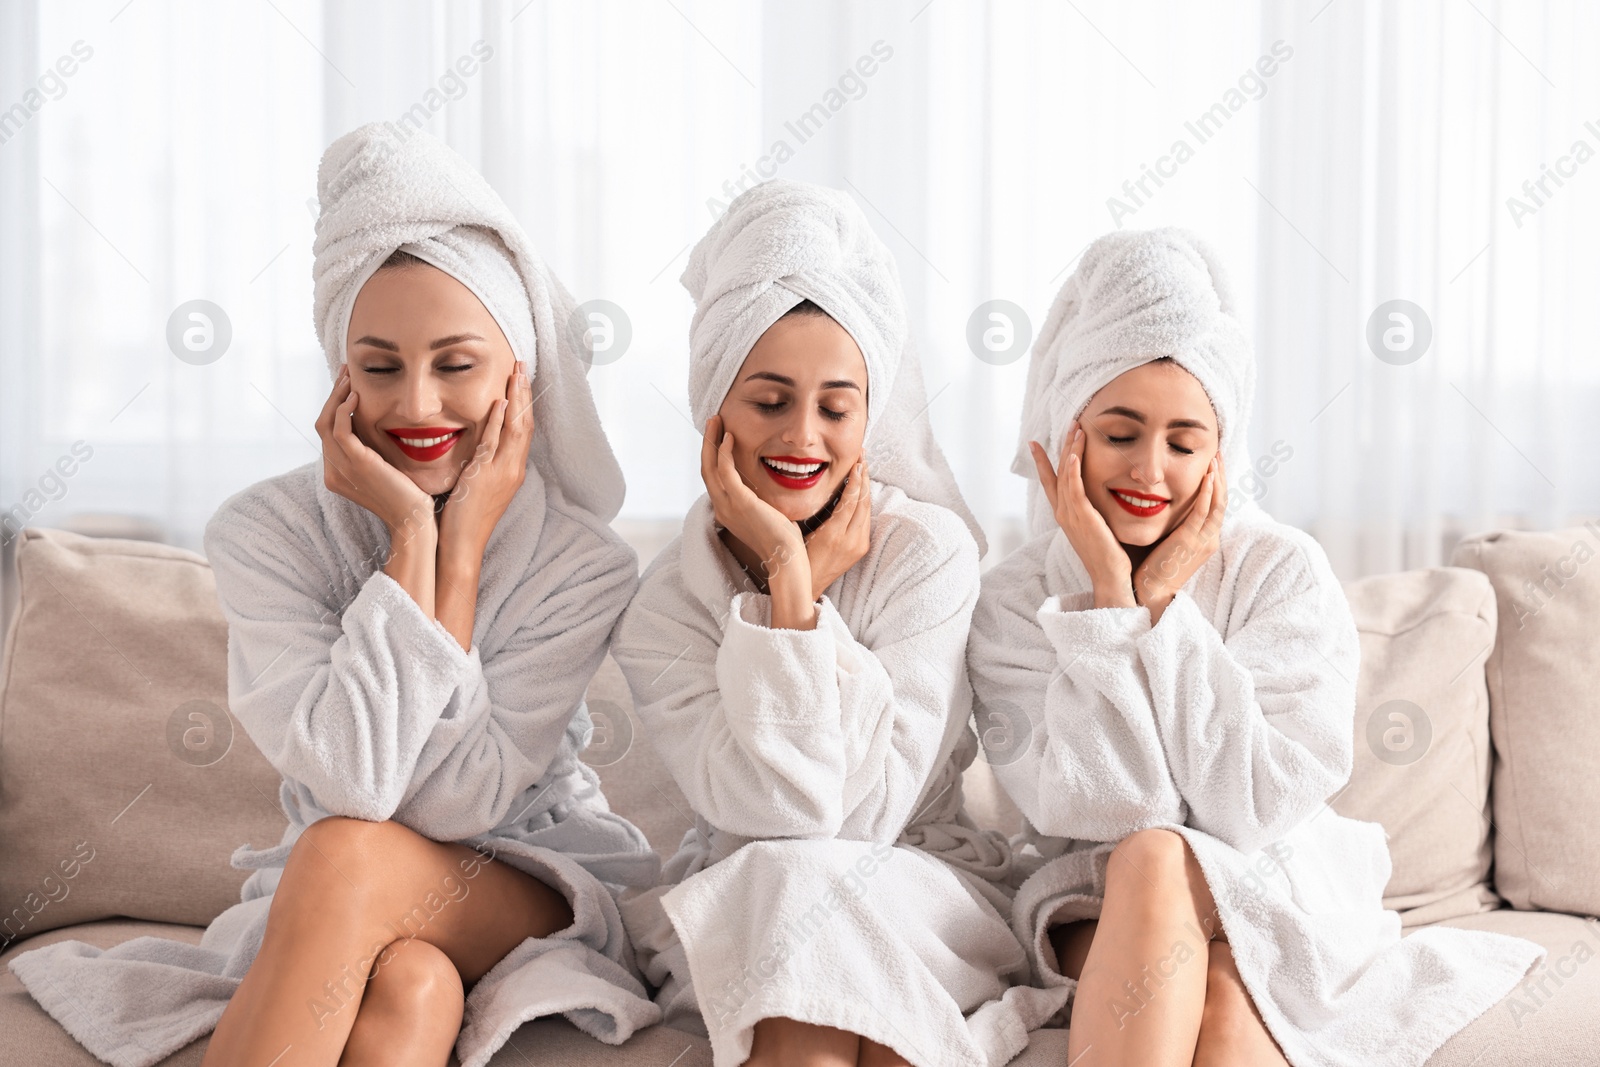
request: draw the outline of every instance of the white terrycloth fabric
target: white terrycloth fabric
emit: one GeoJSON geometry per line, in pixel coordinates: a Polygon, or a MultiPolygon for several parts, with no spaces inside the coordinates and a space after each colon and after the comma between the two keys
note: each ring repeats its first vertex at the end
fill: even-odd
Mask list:
{"type": "Polygon", "coordinates": [[[739,195],[694,248],[681,281],[697,304],[690,331],[690,404],[697,429],[716,413],[754,343],[783,314],[806,298],[823,308],[850,333],[864,356],[869,384],[865,456],[873,480],[900,487],[914,499],[940,504],[962,517],[982,556],[987,544],[982,530],[966,505],[932,432],[921,369],[910,337],[896,263],[853,200],[843,191],[779,178],[762,183],[739,195]]]}
{"type": "MultiPolygon", "coordinates": [[[[1253,401],[1255,372],[1253,351],[1230,285],[1214,250],[1200,238],[1176,227],[1144,231],[1118,231],[1099,238],[1087,249],[1054,301],[1032,348],[1013,472],[1029,480],[1028,518],[1031,537],[1046,531],[1056,523],[1037,477],[1028,442],[1041,441],[1053,463],[1061,453],[1067,429],[1095,393],[1126,371],[1160,357],[1170,357],[1197,378],[1211,400],[1218,422],[1224,463],[1229,471],[1244,472],[1250,464],[1246,431],[1253,401]]],[[[1245,500],[1230,511],[1259,513],[1253,500],[1245,500]]]]}
{"type": "Polygon", "coordinates": [[[565,499],[608,521],[616,515],[623,498],[623,479],[597,414],[585,375],[592,361],[585,327],[572,296],[533,249],[522,227],[497,193],[473,167],[442,142],[420,130],[400,140],[386,123],[372,123],[341,136],[325,150],[318,172],[319,213],[314,248],[314,321],[332,376],[345,359],[349,316],[362,285],[392,252],[401,247],[453,275],[471,288],[494,316],[533,379],[533,411],[537,428],[529,456],[548,482],[559,486],[565,499]]]}
{"type": "Polygon", "coordinates": [[[621,624],[612,651],[629,682],[645,732],[694,810],[694,826],[665,870],[662,887],[623,897],[623,917],[669,1024],[710,1035],[717,1067],[744,1062],[758,1021],[781,1016],[860,1033],[923,1067],[1005,1064],[1066,997],[1062,991],[1027,988],[1024,952],[1006,925],[1012,857],[1003,837],[978,829],[964,813],[960,775],[976,754],[964,652],[978,574],[974,524],[928,431],[893,260],[843,194],[793,182],[769,182],[742,195],[695,249],[683,281],[699,302],[692,329],[690,393],[698,422],[716,411],[752,344],[786,309],[809,297],[849,329],[866,358],[868,402],[865,436],[871,470],[871,542],[867,555],[825,591],[814,631],[772,629],[770,597],[754,590],[719,536],[709,497],[701,496],[686,519],[683,533],[655,559],[621,624]]]}
{"type": "MultiPolygon", "coordinates": [[[[1316,540],[1254,509],[1229,510],[1220,546],[1173,599],[1155,626],[1146,607],[1095,609],[1092,581],[1064,533],[1052,523],[985,576],[972,628],[969,661],[979,722],[1009,725],[1018,739],[994,760],[996,776],[1029,821],[1025,836],[1041,856],[1018,856],[1018,868],[1036,867],[1014,898],[1013,928],[1026,945],[1037,985],[1071,991],[1047,936],[1051,926],[1099,916],[1113,844],[1139,829],[1165,827],[1183,835],[1204,870],[1241,976],[1272,1035],[1293,1067],[1413,1067],[1511,990],[1545,951],[1529,941],[1487,933],[1429,927],[1402,939],[1399,917],[1381,904],[1391,863],[1382,827],[1341,817],[1325,804],[1350,778],[1359,648],[1356,629],[1340,585],[1316,540]]],[[[1101,239],[1091,253],[1132,249],[1133,265],[1087,254],[1080,272],[1176,286],[1163,297],[1106,290],[1069,313],[1097,323],[1098,345],[1036,348],[1034,360],[1067,360],[1067,367],[1031,369],[1030,380],[1069,382],[1066,403],[1028,433],[1057,445],[1087,383],[1127,362],[1132,365],[1169,351],[1150,344],[1164,302],[1184,324],[1207,299],[1182,288],[1213,284],[1192,267],[1191,248],[1162,232],[1101,239]],[[1118,355],[1118,307],[1146,324],[1126,334],[1134,350],[1118,355]]],[[[1219,344],[1205,365],[1226,441],[1243,441],[1247,406],[1229,407],[1247,394],[1249,347],[1222,358],[1219,344]]],[[[1118,1015],[1138,1012],[1150,995],[1129,997],[1106,1007],[1118,1015]]],[[[1074,277],[1062,292],[1082,295],[1097,283],[1074,277]]],[[[1186,948],[1203,957],[1203,938],[1195,930],[1186,948]]]]}
{"type": "Polygon", "coordinates": [[[977,830],[963,810],[960,774],[976,754],[963,654],[977,580],[977,551],[955,514],[874,482],[871,548],[865,558],[825,591],[815,631],[770,629],[770,597],[753,591],[717,534],[708,497],[699,498],[678,538],[653,561],[617,632],[612,652],[630,683],[643,729],[694,810],[694,826],[664,871],[662,888],[623,896],[623,916],[668,1024],[710,1035],[717,1067],[744,1062],[757,1020],[778,1015],[865,1034],[923,1067],[1005,1064],[1065,999],[1064,991],[1027,989],[1023,950],[1007,926],[1011,854],[998,834],[977,830]]]}
{"type": "Polygon", "coordinates": [[[328,815],[397,821],[434,840],[464,842],[547,883],[567,896],[575,924],[542,939],[527,939],[478,982],[470,994],[456,1053],[464,1067],[481,1067],[521,1021],[558,1012],[601,1040],[616,1044],[661,1017],[641,983],[615,902],[616,888],[654,885],[660,862],[638,829],[608,808],[593,770],[576,758],[590,727],[582,696],[636,584],[634,553],[604,525],[567,502],[532,469],[497,526],[485,553],[471,652],[467,652],[382,569],[389,535],[375,515],[326,489],[319,460],[235,494],[209,522],[204,540],[229,628],[230,710],[284,779],[278,796],[290,823],[276,847],[236,851],[233,866],[254,869],[236,905],[214,920],[197,947],[145,936],[107,950],[67,941],[18,955],[9,965],[33,996],[96,1056],[119,1067],[145,1067],[212,1029],[259,949],[269,907],[289,852],[305,826],[328,815]]]}
{"type": "Polygon", "coordinates": [[[498,523],[485,552],[469,653],[380,568],[390,552],[387,529],[375,515],[326,489],[320,460],[237,493],[213,517],[204,537],[229,629],[230,708],[284,778],[279,795],[290,824],[277,847],[236,851],[234,866],[254,869],[237,904],[213,921],[198,948],[146,937],[103,951],[72,941],[21,954],[9,964],[33,996],[94,1054],[118,1067],[145,1067],[213,1028],[260,946],[273,893],[292,846],[307,825],[329,815],[397,821],[434,840],[470,843],[563,892],[576,916],[571,927],[512,949],[472,990],[456,1048],[463,1067],[480,1067],[524,1020],[559,1012],[600,1040],[616,1044],[661,1016],[642,986],[615,900],[618,888],[654,885],[660,862],[639,830],[609,810],[594,772],[576,758],[590,726],[582,695],[636,586],[636,555],[605,525],[621,504],[622,478],[594,413],[577,336],[566,329],[573,301],[538,259],[500,199],[459,157],[425,133],[397,143],[378,125],[339,138],[325,154],[319,176],[322,210],[316,246],[316,316],[332,372],[342,359],[350,308],[363,281],[401,244],[459,278],[482,298],[533,375],[537,426],[525,482],[498,523]]]}

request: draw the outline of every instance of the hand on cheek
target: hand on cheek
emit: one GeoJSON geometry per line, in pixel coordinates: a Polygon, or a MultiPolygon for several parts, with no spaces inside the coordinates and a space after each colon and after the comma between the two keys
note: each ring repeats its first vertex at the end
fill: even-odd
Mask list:
{"type": "MultiPolygon", "coordinates": [[[[775,590],[779,575],[806,566],[805,543],[795,523],[763,500],[750,488],[737,469],[733,457],[735,443],[732,433],[724,430],[722,416],[715,415],[707,420],[702,443],[701,475],[711,501],[716,522],[761,559],[765,578],[775,590]]],[[[810,579],[807,572],[804,585],[809,591],[810,579]]]]}
{"type": "Polygon", "coordinates": [[[871,525],[871,504],[870,477],[864,456],[852,467],[837,504],[827,520],[806,538],[806,549],[811,565],[813,600],[819,598],[828,587],[864,557],[870,547],[871,525]]]}
{"type": "Polygon", "coordinates": [[[1057,521],[1089,575],[1093,584],[1096,607],[1135,606],[1130,582],[1131,561],[1104,518],[1087,498],[1082,471],[1086,440],[1081,425],[1075,420],[1070,428],[1057,466],[1052,466],[1043,446],[1037,442],[1029,442],[1037,473],[1057,521]]]}
{"type": "Polygon", "coordinates": [[[1182,522],[1159,542],[1141,564],[1133,577],[1134,588],[1140,603],[1150,608],[1153,624],[1157,622],[1173,597],[1219,548],[1221,529],[1227,505],[1227,484],[1220,450],[1214,455],[1192,504],[1182,522]]]}

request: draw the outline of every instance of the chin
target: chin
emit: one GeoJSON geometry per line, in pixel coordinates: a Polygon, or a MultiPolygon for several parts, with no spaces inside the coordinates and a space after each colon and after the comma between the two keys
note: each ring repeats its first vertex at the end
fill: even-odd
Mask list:
{"type": "Polygon", "coordinates": [[[800,522],[811,517],[825,505],[829,498],[829,493],[820,493],[814,489],[803,493],[783,492],[779,499],[769,499],[765,501],[791,521],[800,522]]]}
{"type": "Polygon", "coordinates": [[[428,471],[424,472],[408,472],[408,476],[418,487],[431,496],[435,496],[449,492],[453,489],[459,479],[459,471],[428,471]]]}
{"type": "Polygon", "coordinates": [[[1113,530],[1114,535],[1121,544],[1138,547],[1144,547],[1152,545],[1162,538],[1167,531],[1161,528],[1149,527],[1140,524],[1129,527],[1117,528],[1113,530]]]}

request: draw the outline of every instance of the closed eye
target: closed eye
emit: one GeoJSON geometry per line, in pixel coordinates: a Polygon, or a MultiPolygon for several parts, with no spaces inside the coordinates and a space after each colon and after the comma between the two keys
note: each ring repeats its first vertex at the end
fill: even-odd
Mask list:
{"type": "MultiPolygon", "coordinates": [[[[1128,436],[1120,437],[1107,435],[1107,440],[1114,444],[1126,444],[1136,439],[1132,436],[1128,436]]],[[[1169,446],[1174,451],[1183,455],[1190,455],[1194,454],[1194,450],[1185,448],[1169,442],[1169,446]]]]}
{"type": "MultiPolygon", "coordinates": [[[[450,365],[438,367],[440,371],[457,372],[473,370],[475,365],[467,364],[465,365],[450,365]]],[[[399,368],[393,367],[371,367],[364,369],[365,373],[372,374],[387,374],[396,372],[399,368]]]]}
{"type": "MultiPolygon", "coordinates": [[[[766,414],[774,414],[786,407],[787,401],[768,403],[753,401],[752,403],[761,411],[766,414]]],[[[818,408],[822,415],[831,421],[840,421],[849,417],[849,412],[838,411],[822,406],[818,408]]]]}

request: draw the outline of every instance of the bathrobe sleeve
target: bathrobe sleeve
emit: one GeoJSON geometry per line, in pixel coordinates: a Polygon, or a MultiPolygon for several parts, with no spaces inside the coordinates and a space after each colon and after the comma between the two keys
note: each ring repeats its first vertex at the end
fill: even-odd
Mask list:
{"type": "Polygon", "coordinates": [[[986,749],[997,778],[1036,831],[1053,837],[1114,842],[1137,829],[1186,821],[1188,811],[1172,778],[1133,641],[1150,624],[1144,608],[1064,609],[1059,596],[1047,596],[1042,578],[1003,565],[988,577],[974,620],[969,660],[980,736],[996,731],[986,749]]]}
{"type": "Polygon", "coordinates": [[[1189,824],[1246,853],[1271,843],[1320,810],[1326,800],[1348,781],[1353,759],[1353,725],[1360,642],[1347,601],[1318,545],[1276,536],[1249,546],[1247,558],[1236,562],[1235,595],[1225,638],[1186,592],[1178,592],[1157,624],[1134,638],[1174,781],[1190,807],[1189,824]]]}
{"type": "Polygon", "coordinates": [[[545,597],[531,587],[515,593],[495,624],[511,631],[487,673],[477,645],[465,652],[441,624],[425,615],[406,591],[380,569],[368,576],[349,605],[342,605],[330,576],[330,549],[273,517],[233,510],[220,511],[206,530],[205,547],[216,575],[218,596],[229,627],[229,707],[269,761],[286,777],[304,786],[327,813],[375,821],[395,818],[435,840],[459,840],[494,828],[521,792],[547,768],[633,582],[631,571],[580,566],[545,597]]]}
{"type": "Polygon", "coordinates": [[[417,756],[411,784],[393,818],[435,840],[460,840],[487,832],[532,807],[524,791],[544,779],[606,650],[611,631],[637,587],[637,556],[621,542],[609,540],[553,512],[547,517],[544,542],[533,568],[492,621],[489,658],[460,691],[461,698],[447,701],[417,756]]]}
{"type": "Polygon", "coordinates": [[[933,771],[951,714],[966,722],[970,700],[963,654],[977,586],[977,547],[952,513],[954,528],[933,534],[927,525],[900,517],[874,530],[875,545],[848,580],[870,583],[868,617],[856,638],[829,596],[821,600],[817,627],[809,631],[770,628],[770,597],[749,591],[735,594],[725,618],[689,625],[659,609],[675,598],[666,586],[645,589],[623,623],[615,653],[633,685],[642,721],[686,797],[699,815],[721,830],[753,838],[834,838],[894,841],[912,818],[915,802],[933,771]]]}

